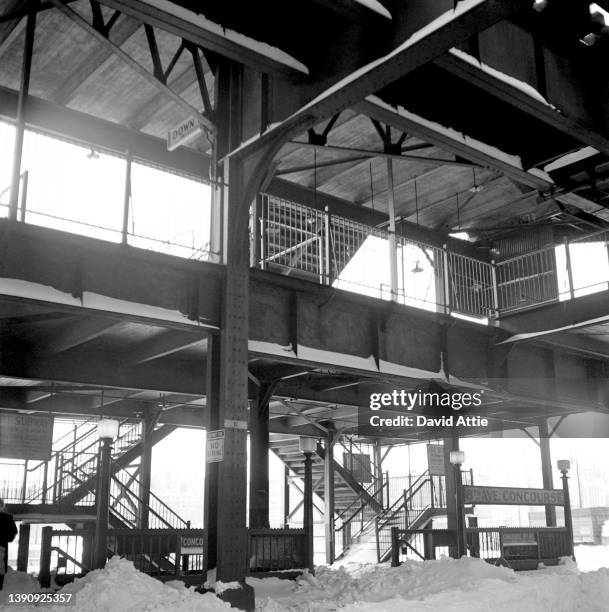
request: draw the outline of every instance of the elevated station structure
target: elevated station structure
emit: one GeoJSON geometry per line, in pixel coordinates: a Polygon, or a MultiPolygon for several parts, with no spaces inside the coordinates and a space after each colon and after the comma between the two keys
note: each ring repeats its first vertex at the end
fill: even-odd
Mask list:
{"type": "MultiPolygon", "coordinates": [[[[519,0],[343,1],[305,0],[259,4],[113,0],[32,2],[12,0],[0,2],[0,117],[16,126],[15,163],[0,225],[0,407],[7,412],[110,416],[144,424],[130,452],[148,457],[142,476],[145,506],[149,505],[150,445],[180,425],[224,431],[224,460],[211,466],[206,481],[206,561],[221,581],[244,581],[248,554],[247,529],[268,526],[268,450],[272,449],[289,464],[300,435],[322,440],[316,457],[323,466],[329,561],[337,515],[353,502],[338,503],[338,481],[359,500],[369,494],[333,455],[337,440],[349,435],[377,449],[377,470],[382,471],[382,447],[417,440],[445,438],[446,452],[458,444],[451,430],[422,426],[396,436],[359,435],[358,418],[373,394],[434,384],[445,390],[482,385],[490,400],[484,414],[493,430],[538,428],[542,438],[577,413],[607,411],[607,252],[607,184],[609,167],[607,33],[601,10],[606,3],[519,0]],[[48,134],[124,158],[128,173],[133,160],[207,183],[213,192],[209,260],[195,261],[131,247],[125,221],[121,245],[27,224],[27,196],[20,164],[25,129],[48,134]],[[573,263],[581,244],[602,248],[594,285],[573,263]],[[249,518],[246,514],[248,430],[251,440],[249,518]]],[[[548,445],[542,442],[544,485],[551,486],[548,445]]],[[[125,183],[125,220],[129,213],[129,180],[125,183]]]]}

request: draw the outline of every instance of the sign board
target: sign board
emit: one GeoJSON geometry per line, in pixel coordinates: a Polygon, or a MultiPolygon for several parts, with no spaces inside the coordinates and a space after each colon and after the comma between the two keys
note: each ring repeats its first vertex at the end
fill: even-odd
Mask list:
{"type": "Polygon", "coordinates": [[[169,151],[173,151],[178,147],[183,145],[189,142],[201,134],[203,129],[199,121],[196,117],[190,117],[185,120],[170,130],[169,130],[167,138],[167,147],[169,151]]]}
{"type": "Polygon", "coordinates": [[[426,444],[427,452],[428,467],[430,475],[445,475],[444,466],[444,449],[443,445],[426,444]]]}
{"type": "Polygon", "coordinates": [[[225,434],[224,430],[207,431],[206,448],[206,463],[219,462],[223,461],[224,457],[224,438],[225,434]]]}
{"type": "Polygon", "coordinates": [[[563,490],[545,489],[513,488],[509,487],[474,486],[463,486],[463,498],[464,504],[518,505],[564,505],[564,494],[563,490]]]}
{"type": "Polygon", "coordinates": [[[53,429],[53,417],[48,415],[32,415],[0,413],[0,458],[47,460],[51,457],[53,429]]]}
{"type": "Polygon", "coordinates": [[[180,554],[184,555],[187,554],[203,554],[204,540],[203,535],[199,536],[180,536],[180,554]]]}
{"type": "Polygon", "coordinates": [[[224,428],[247,430],[248,424],[246,421],[237,420],[233,419],[224,419],[224,428]]]}
{"type": "Polygon", "coordinates": [[[524,546],[537,545],[537,538],[535,532],[525,531],[516,531],[512,532],[503,532],[502,536],[503,546],[524,546]]]}
{"type": "Polygon", "coordinates": [[[358,483],[363,484],[371,483],[373,481],[371,461],[368,454],[344,452],[343,455],[343,465],[353,476],[358,483]]]}

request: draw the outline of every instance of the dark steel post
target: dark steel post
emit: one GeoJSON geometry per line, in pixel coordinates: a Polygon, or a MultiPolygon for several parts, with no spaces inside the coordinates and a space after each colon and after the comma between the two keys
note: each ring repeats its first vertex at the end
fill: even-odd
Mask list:
{"type": "Polygon", "coordinates": [[[268,415],[270,395],[272,391],[268,385],[262,385],[258,390],[257,396],[251,408],[249,421],[250,431],[250,463],[252,467],[250,473],[249,496],[249,528],[269,528],[269,522],[269,422],[268,415]]]}
{"type": "Polygon", "coordinates": [[[96,523],[95,546],[95,558],[94,563],[95,569],[104,568],[107,556],[107,543],[109,516],[111,465],[111,455],[112,447],[110,438],[103,438],[102,443],[100,457],[100,464],[96,500],[96,523]]]}
{"type": "Polygon", "coordinates": [[[25,128],[25,106],[29,91],[30,78],[32,61],[34,40],[36,16],[36,12],[33,11],[28,14],[26,27],[24,51],[22,65],[21,81],[17,106],[16,123],[17,128],[15,136],[9,207],[9,218],[13,220],[17,220],[21,166],[25,128]]]}
{"type": "Polygon", "coordinates": [[[139,527],[146,530],[149,526],[149,513],[151,480],[151,468],[152,452],[151,435],[154,428],[154,422],[151,418],[146,418],[141,421],[142,433],[141,445],[142,451],[140,462],[140,506],[139,527]]]}
{"type": "Polygon", "coordinates": [[[126,156],[125,179],[124,190],[123,211],[122,234],[122,244],[128,244],[128,226],[132,191],[131,182],[131,172],[132,160],[130,152],[128,150],[126,156]]]}
{"type": "Polygon", "coordinates": [[[454,465],[454,480],[456,507],[456,522],[457,544],[457,558],[463,557],[466,553],[465,526],[464,523],[464,514],[461,475],[461,465],[454,465]]]}
{"type": "Polygon", "coordinates": [[[284,471],[284,500],[283,504],[284,516],[284,527],[287,528],[289,527],[288,523],[288,519],[290,512],[290,482],[289,469],[286,464],[284,471]]]}
{"type": "MultiPolygon", "coordinates": [[[[544,489],[553,489],[553,483],[549,433],[547,419],[541,419],[538,423],[539,442],[541,457],[541,461],[542,481],[544,489]]],[[[545,506],[546,526],[553,527],[557,526],[556,515],[556,510],[554,506],[545,506]]]]}
{"type": "Polygon", "coordinates": [[[17,557],[17,571],[27,573],[28,569],[29,546],[30,538],[30,523],[21,522],[19,529],[18,556],[17,557]]]}
{"type": "Polygon", "coordinates": [[[330,565],[335,562],[335,526],[334,521],[335,507],[334,484],[334,460],[333,456],[334,444],[334,432],[329,429],[325,444],[324,475],[325,528],[326,552],[326,563],[330,565]]]}
{"type": "Polygon", "coordinates": [[[312,573],[314,569],[314,545],[313,502],[312,479],[312,464],[311,453],[305,453],[304,468],[304,496],[303,519],[303,525],[305,530],[306,540],[306,565],[312,573]]]}
{"type": "Polygon", "coordinates": [[[573,533],[572,515],[571,510],[570,497],[567,472],[566,470],[561,470],[562,476],[562,481],[564,497],[564,515],[565,527],[567,530],[568,535],[570,556],[575,560],[574,552],[573,533]]]}

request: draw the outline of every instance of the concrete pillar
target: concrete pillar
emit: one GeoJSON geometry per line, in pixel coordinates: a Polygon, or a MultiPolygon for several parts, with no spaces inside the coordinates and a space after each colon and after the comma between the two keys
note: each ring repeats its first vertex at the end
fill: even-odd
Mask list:
{"type": "MultiPolygon", "coordinates": [[[[552,463],[551,461],[550,442],[547,419],[541,419],[538,423],[539,441],[541,460],[542,481],[544,489],[553,489],[552,463]]],[[[556,517],[556,510],[554,506],[545,506],[546,526],[556,526],[557,522],[556,517]]]]}

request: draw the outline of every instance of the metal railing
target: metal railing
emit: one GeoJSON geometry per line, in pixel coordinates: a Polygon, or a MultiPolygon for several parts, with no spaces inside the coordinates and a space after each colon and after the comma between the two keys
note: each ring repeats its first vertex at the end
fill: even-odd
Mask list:
{"type": "Polygon", "coordinates": [[[484,322],[512,312],[592,293],[609,287],[609,231],[601,231],[496,262],[487,261],[418,241],[403,235],[395,235],[396,248],[392,254],[389,231],[275,197],[263,194],[261,198],[259,231],[254,240],[260,240],[257,264],[264,269],[297,276],[335,287],[428,310],[472,317],[484,322]],[[595,266],[591,267],[584,262],[591,248],[598,249],[594,253],[595,266]],[[397,277],[392,284],[390,271],[394,266],[397,277]]]}
{"type": "MultiPolygon", "coordinates": [[[[161,578],[179,577],[188,574],[201,574],[203,570],[203,550],[202,541],[204,533],[202,529],[112,529],[108,531],[107,550],[107,558],[117,555],[132,561],[137,569],[150,575],[161,578]],[[184,540],[188,542],[201,542],[200,546],[182,547],[184,540]]],[[[51,572],[55,573],[55,582],[65,583],[85,574],[93,568],[93,562],[95,531],[91,529],[55,530],[51,527],[44,527],[43,531],[41,549],[39,577],[42,586],[50,586],[51,572]]]]}
{"type": "Polygon", "coordinates": [[[306,534],[304,529],[249,529],[249,572],[263,572],[293,570],[310,568],[312,560],[307,560],[306,545],[306,534]]]}
{"type": "Polygon", "coordinates": [[[260,229],[255,239],[260,241],[257,250],[259,254],[258,265],[264,269],[301,277],[323,284],[434,311],[454,312],[483,319],[496,312],[492,265],[439,247],[421,242],[402,235],[397,235],[395,253],[391,252],[390,231],[262,193],[259,223],[260,229]],[[396,280],[393,286],[390,277],[390,258],[395,258],[396,280]]]}
{"type": "MultiPolygon", "coordinates": [[[[427,521],[437,511],[447,508],[445,476],[433,475],[427,471],[415,479],[409,487],[403,490],[403,494],[381,514],[375,520],[377,555],[378,563],[386,560],[391,552],[391,529],[398,528],[403,530],[416,528],[427,521]]],[[[471,470],[461,470],[461,484],[473,484],[473,474],[471,470]]]]}
{"type": "MultiPolygon", "coordinates": [[[[107,558],[117,555],[132,561],[137,569],[149,575],[163,579],[169,579],[202,574],[204,565],[204,529],[109,529],[107,543],[107,558]]],[[[42,536],[39,577],[42,586],[50,586],[51,574],[55,574],[55,582],[66,583],[89,572],[94,566],[95,531],[91,529],[57,530],[52,527],[44,527],[42,536]]],[[[264,572],[298,570],[311,567],[313,561],[306,558],[306,535],[304,529],[249,529],[248,533],[249,543],[249,572],[264,572]]]]}
{"type": "MultiPolygon", "coordinates": [[[[536,569],[538,562],[555,563],[562,557],[572,555],[569,531],[564,527],[495,527],[491,528],[466,528],[465,534],[469,556],[483,559],[490,563],[507,566],[516,569],[536,569]]],[[[394,526],[391,531],[391,557],[393,566],[398,566],[403,558],[430,560],[435,559],[438,553],[446,553],[450,547],[456,547],[457,539],[456,531],[447,529],[402,529],[394,526]]]]}

